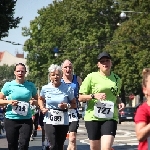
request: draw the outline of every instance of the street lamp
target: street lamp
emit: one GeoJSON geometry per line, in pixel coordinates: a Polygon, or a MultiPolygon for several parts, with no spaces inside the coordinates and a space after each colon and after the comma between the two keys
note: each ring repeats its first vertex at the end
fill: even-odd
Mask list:
{"type": "Polygon", "coordinates": [[[127,17],[126,13],[143,13],[141,12],[129,11],[121,11],[120,17],[121,19],[125,19],[127,17]]]}
{"type": "Polygon", "coordinates": [[[60,56],[59,55],[58,52],[59,54],[59,50],[58,47],[55,47],[53,50],[55,54],[53,55],[56,57],[60,56]]]}

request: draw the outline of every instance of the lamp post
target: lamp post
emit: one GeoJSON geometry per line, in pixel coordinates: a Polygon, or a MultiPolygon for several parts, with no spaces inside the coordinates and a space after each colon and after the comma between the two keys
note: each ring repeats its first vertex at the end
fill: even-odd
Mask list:
{"type": "Polygon", "coordinates": [[[126,13],[137,13],[135,14],[144,13],[142,12],[129,11],[121,11],[120,18],[122,19],[126,19],[127,16],[126,13]]]}

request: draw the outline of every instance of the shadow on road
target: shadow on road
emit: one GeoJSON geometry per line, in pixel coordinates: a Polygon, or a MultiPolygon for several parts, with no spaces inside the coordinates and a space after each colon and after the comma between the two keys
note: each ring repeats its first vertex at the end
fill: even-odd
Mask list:
{"type": "MultiPolygon", "coordinates": [[[[85,145],[81,144],[82,145],[78,144],[77,146],[77,150],[90,150],[90,146],[89,145],[85,145]]],[[[67,145],[64,145],[64,150],[67,150],[67,145]]]]}
{"type": "Polygon", "coordinates": [[[121,146],[117,145],[119,146],[113,146],[114,150],[137,150],[137,146],[125,145],[119,145],[121,146]]]}
{"type": "MultiPolygon", "coordinates": [[[[29,150],[42,150],[42,146],[31,146],[30,145],[29,150]]],[[[0,148],[0,150],[1,150],[1,149],[0,148]]]]}

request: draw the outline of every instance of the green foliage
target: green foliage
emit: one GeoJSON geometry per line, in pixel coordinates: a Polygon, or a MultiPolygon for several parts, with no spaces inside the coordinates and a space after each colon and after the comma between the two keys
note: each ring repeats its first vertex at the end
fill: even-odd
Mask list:
{"type": "Polygon", "coordinates": [[[85,0],[65,0],[61,1],[55,1],[47,7],[43,8],[38,11],[39,16],[34,19],[30,24],[30,29],[24,28],[23,31],[23,35],[25,36],[29,35],[30,37],[25,43],[26,47],[23,49],[28,52],[27,61],[27,65],[29,66],[30,76],[34,79],[41,85],[47,83],[47,70],[50,64],[55,63],[61,64],[62,60],[69,59],[74,63],[74,71],[83,78],[89,73],[97,70],[96,63],[96,58],[99,53],[111,39],[113,35],[114,31],[117,27],[117,23],[119,19],[119,14],[116,10],[111,8],[113,4],[113,0],[85,0]],[[60,56],[56,58],[53,51],[54,47],[58,47],[59,49],[60,56]]]}
{"type": "MultiPolygon", "coordinates": [[[[141,77],[143,68],[148,67],[150,67],[150,58],[148,57],[150,54],[150,50],[149,52],[150,46],[150,39],[149,41],[150,33],[150,23],[149,19],[150,15],[146,12],[142,12],[144,13],[133,13],[127,21],[123,22],[119,28],[115,31],[113,38],[110,43],[105,48],[106,50],[110,52],[113,58],[113,64],[114,64],[113,68],[116,73],[122,78],[123,85],[126,92],[127,93],[133,92],[134,93],[139,93],[141,88],[141,77]]],[[[141,12],[145,10],[145,11],[149,11],[150,9],[150,5],[148,10],[148,5],[144,5],[149,1],[142,2],[144,1],[130,1],[130,5],[128,5],[128,10],[132,10],[134,2],[137,2],[135,6],[135,10],[136,12],[140,11],[141,12]]],[[[126,3],[128,2],[127,0],[126,3]]]]}
{"type": "Polygon", "coordinates": [[[14,65],[10,66],[9,66],[5,64],[2,66],[0,66],[0,87],[1,89],[5,82],[6,82],[10,81],[14,79],[14,68],[15,66],[14,65]]]}
{"type": "Polygon", "coordinates": [[[4,37],[7,37],[8,35],[8,30],[13,28],[17,28],[17,26],[20,22],[21,18],[18,17],[14,18],[14,10],[15,10],[14,8],[16,4],[16,1],[18,0],[0,0],[0,39],[4,37]]]}
{"type": "Polygon", "coordinates": [[[118,0],[118,3],[114,4],[112,0],[65,0],[61,1],[55,1],[45,8],[40,9],[38,12],[39,16],[30,22],[30,28],[23,28],[23,36],[29,36],[29,38],[25,43],[24,50],[28,52],[27,61],[30,73],[28,77],[39,86],[46,84],[48,80],[47,77],[49,65],[53,63],[61,64],[62,60],[69,59],[73,62],[75,73],[79,75],[84,79],[88,73],[97,70],[96,63],[96,57],[101,51],[106,50],[111,53],[113,60],[113,70],[122,78],[123,88],[127,94],[131,92],[135,93],[139,93],[141,86],[141,73],[144,67],[150,67],[149,62],[150,61],[149,54],[150,44],[149,40],[150,34],[150,21],[149,23],[150,0],[140,1],[142,0],[118,0]],[[128,17],[122,21],[119,17],[122,10],[129,11],[133,11],[126,13],[128,17]],[[55,47],[59,48],[60,57],[55,57],[53,50],[55,47]],[[118,21],[122,26],[117,26],[118,21]]]}

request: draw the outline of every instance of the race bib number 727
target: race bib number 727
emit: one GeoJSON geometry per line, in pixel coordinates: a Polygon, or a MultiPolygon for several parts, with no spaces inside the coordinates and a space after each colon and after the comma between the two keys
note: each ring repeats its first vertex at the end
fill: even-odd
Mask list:
{"type": "Polygon", "coordinates": [[[114,103],[110,101],[98,101],[95,103],[94,110],[94,116],[100,118],[113,118],[114,110],[114,103]]]}

